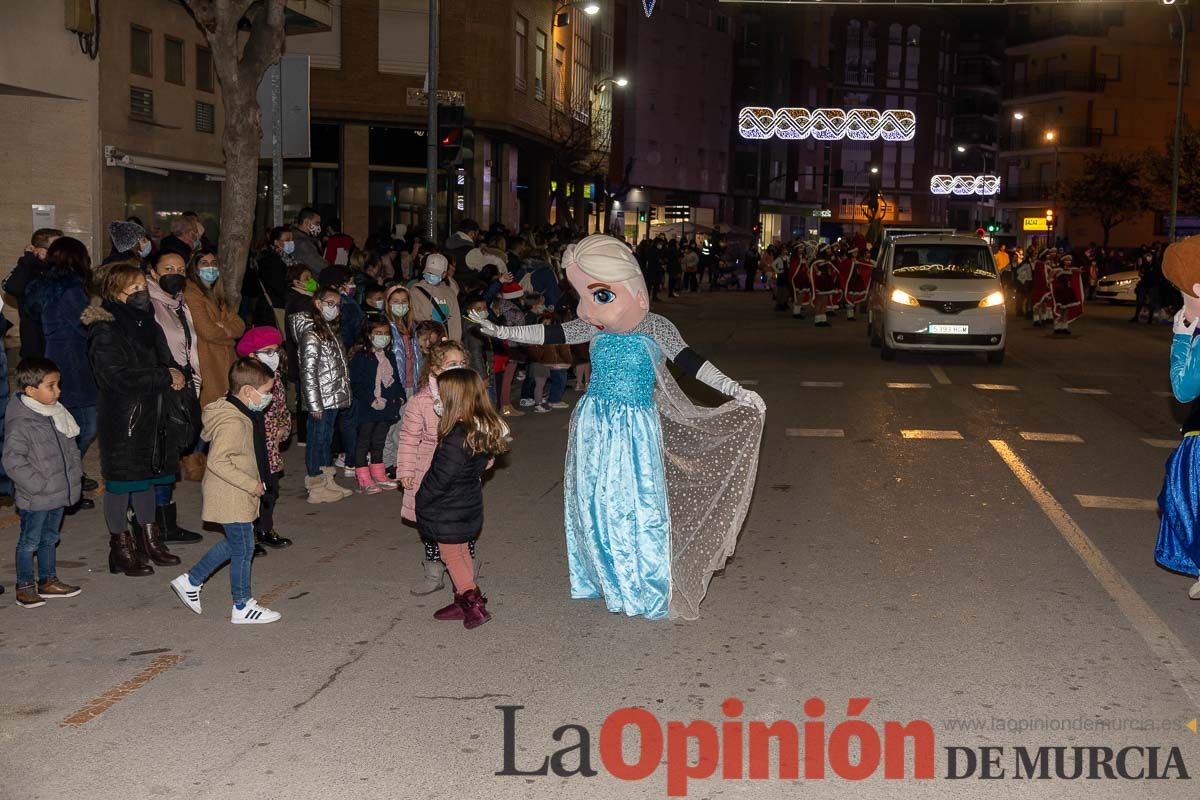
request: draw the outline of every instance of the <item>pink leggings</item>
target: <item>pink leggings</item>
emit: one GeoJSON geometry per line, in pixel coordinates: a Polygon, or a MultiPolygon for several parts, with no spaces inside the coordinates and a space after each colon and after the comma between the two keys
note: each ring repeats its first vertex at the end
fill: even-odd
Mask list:
{"type": "Polygon", "coordinates": [[[468,544],[440,544],[441,557],[450,575],[457,593],[462,594],[471,589],[477,588],[474,578],[474,567],[468,544]]]}
{"type": "Polygon", "coordinates": [[[511,385],[518,368],[518,364],[510,359],[500,379],[499,399],[501,407],[511,405],[511,385]]]}

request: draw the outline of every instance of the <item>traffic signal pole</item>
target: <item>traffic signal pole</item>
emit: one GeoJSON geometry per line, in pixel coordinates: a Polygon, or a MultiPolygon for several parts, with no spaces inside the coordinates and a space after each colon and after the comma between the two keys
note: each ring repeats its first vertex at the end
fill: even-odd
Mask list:
{"type": "Polygon", "coordinates": [[[437,187],[439,132],[438,123],[438,81],[439,59],[439,0],[429,0],[429,38],[428,49],[427,90],[428,113],[426,137],[427,145],[427,173],[426,180],[427,200],[425,237],[432,242],[437,243],[437,187]]]}

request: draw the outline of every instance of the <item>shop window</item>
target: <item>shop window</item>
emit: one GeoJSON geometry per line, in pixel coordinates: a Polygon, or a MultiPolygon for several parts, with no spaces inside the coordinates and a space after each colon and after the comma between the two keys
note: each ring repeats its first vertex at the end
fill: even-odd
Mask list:
{"type": "Polygon", "coordinates": [[[185,85],[184,48],[184,41],[170,36],[164,36],[164,78],[167,82],[179,85],[185,85]]]}
{"type": "Polygon", "coordinates": [[[130,43],[131,73],[153,78],[152,60],[152,35],[151,30],[132,24],[130,34],[130,43]]]}

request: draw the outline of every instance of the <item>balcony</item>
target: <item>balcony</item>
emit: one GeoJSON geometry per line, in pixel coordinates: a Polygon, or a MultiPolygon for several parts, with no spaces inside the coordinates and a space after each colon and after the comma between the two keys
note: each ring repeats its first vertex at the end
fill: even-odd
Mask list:
{"type": "Polygon", "coordinates": [[[1013,82],[1005,87],[1005,99],[1025,98],[1033,96],[1069,92],[1096,93],[1105,91],[1106,77],[1088,72],[1061,72],[1038,76],[1019,82],[1013,82]]]}
{"type": "Polygon", "coordinates": [[[1010,132],[1001,139],[1001,150],[1006,151],[1037,150],[1051,150],[1055,148],[1098,148],[1102,145],[1103,131],[1097,128],[1068,128],[1066,129],[1055,129],[1056,139],[1050,142],[1046,141],[1044,131],[1040,129],[1020,129],[1010,132]]]}
{"type": "Polygon", "coordinates": [[[1003,202],[1023,202],[1043,204],[1052,201],[1055,193],[1053,185],[1048,183],[1020,183],[1016,184],[1002,183],[999,199],[1003,202]]]}

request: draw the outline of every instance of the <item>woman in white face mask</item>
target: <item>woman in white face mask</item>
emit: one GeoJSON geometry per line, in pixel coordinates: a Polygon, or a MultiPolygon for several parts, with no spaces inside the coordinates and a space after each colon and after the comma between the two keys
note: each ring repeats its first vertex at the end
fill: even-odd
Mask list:
{"type": "Polygon", "coordinates": [[[354,493],[338,486],[334,481],[332,442],[338,411],[352,405],[348,366],[338,327],[342,296],[335,287],[317,290],[312,299],[312,308],[291,317],[292,334],[297,343],[302,408],[309,413],[305,453],[308,499],[310,503],[334,502],[354,493]]]}

